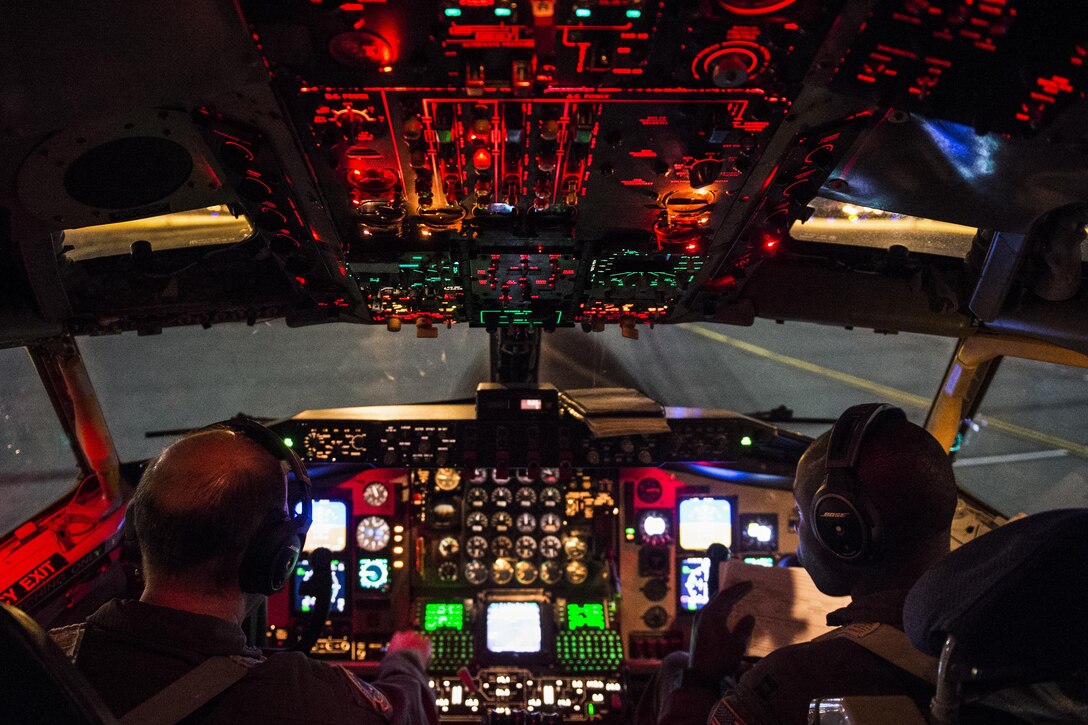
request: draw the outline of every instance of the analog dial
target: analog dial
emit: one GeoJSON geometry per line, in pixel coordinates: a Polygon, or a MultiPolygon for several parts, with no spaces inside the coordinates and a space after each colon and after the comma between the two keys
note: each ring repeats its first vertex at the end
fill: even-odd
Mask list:
{"type": "Polygon", "coordinates": [[[553,512],[545,512],[540,519],[540,527],[543,532],[549,534],[555,534],[562,528],[562,520],[559,515],[553,512]]]}
{"type": "Polygon", "coordinates": [[[513,566],[509,560],[505,558],[498,558],[493,562],[491,570],[491,578],[494,583],[501,585],[508,584],[513,578],[514,574],[514,570],[513,566]]]}
{"type": "Polygon", "coordinates": [[[555,487],[550,486],[544,488],[541,492],[539,497],[541,504],[547,507],[553,507],[557,506],[562,502],[563,496],[559,489],[555,487]]]}
{"type": "Polygon", "coordinates": [[[546,561],[541,564],[539,573],[541,581],[546,584],[555,584],[561,579],[563,572],[561,565],[554,561],[546,561]]]}
{"type": "Polygon", "coordinates": [[[385,548],[390,540],[390,526],[386,520],[377,516],[368,516],[359,521],[356,530],[356,537],[357,545],[365,551],[374,552],[385,548]]]}
{"type": "Polygon", "coordinates": [[[477,585],[485,583],[488,577],[488,569],[485,564],[477,560],[469,561],[465,566],[465,579],[472,584],[477,585]]]}
{"type": "Polygon", "coordinates": [[[491,526],[497,531],[504,532],[510,529],[514,522],[512,515],[505,511],[498,511],[491,518],[491,526]]]}
{"type": "Polygon", "coordinates": [[[491,500],[497,507],[505,507],[513,502],[513,495],[509,488],[501,486],[494,489],[491,494],[491,500]]]}
{"type": "Polygon", "coordinates": [[[439,528],[448,527],[453,524],[456,516],[456,509],[451,503],[441,502],[436,504],[432,507],[431,514],[432,512],[431,525],[439,528]]]}
{"type": "Polygon", "coordinates": [[[532,487],[525,486],[518,489],[516,497],[518,504],[522,507],[530,507],[536,502],[537,498],[536,492],[532,487]]]}
{"type": "Polygon", "coordinates": [[[524,512],[518,515],[516,525],[519,532],[524,533],[531,533],[536,527],[536,518],[532,513],[524,512]]]}
{"type": "Polygon", "coordinates": [[[557,537],[549,535],[544,537],[540,540],[539,547],[541,556],[547,559],[553,559],[558,557],[562,550],[562,543],[557,537]]]}
{"type": "Polygon", "coordinates": [[[486,504],[488,497],[487,491],[482,488],[476,487],[469,490],[466,495],[466,500],[468,504],[474,507],[480,507],[486,504]]]}
{"type": "Polygon", "coordinates": [[[510,557],[513,555],[514,545],[510,537],[504,536],[496,536],[491,543],[491,547],[493,554],[497,557],[510,557]]]}
{"type": "Polygon", "coordinates": [[[538,578],[538,569],[532,562],[526,561],[518,561],[515,567],[515,578],[518,583],[522,585],[528,585],[533,583],[538,578]]]}
{"type": "Polygon", "coordinates": [[[533,557],[536,552],[537,544],[533,537],[529,536],[520,536],[515,543],[515,550],[519,559],[529,559],[533,557]]]}
{"type": "Polygon", "coordinates": [[[460,550],[460,542],[456,537],[449,536],[442,538],[438,545],[438,552],[440,556],[447,559],[456,556],[460,550]]]}
{"type": "Polygon", "coordinates": [[[487,553],[488,547],[488,542],[483,536],[471,536],[465,543],[465,551],[468,556],[474,559],[482,558],[487,553]]]}
{"type": "Polygon", "coordinates": [[[363,497],[364,501],[368,506],[375,507],[380,507],[384,505],[388,499],[389,493],[387,487],[381,482],[375,481],[366,485],[363,491],[363,497]]]}
{"type": "Polygon", "coordinates": [[[565,568],[565,574],[568,581],[572,584],[580,584],[586,581],[588,577],[588,569],[585,564],[580,561],[569,561],[565,568]]]}
{"type": "Polygon", "coordinates": [[[460,484],[461,478],[460,474],[454,469],[450,468],[441,468],[436,471],[434,478],[434,483],[437,489],[444,491],[452,491],[457,489],[460,484]]]}
{"type": "Polygon", "coordinates": [[[568,558],[572,560],[583,560],[588,552],[588,547],[585,541],[578,537],[573,536],[563,540],[563,548],[568,558]]]}
{"type": "Polygon", "coordinates": [[[477,511],[469,514],[466,520],[466,525],[471,531],[478,532],[482,532],[488,525],[488,518],[486,514],[482,512],[477,511]]]}
{"type": "Polygon", "coordinates": [[[652,504],[660,500],[663,494],[663,486],[659,480],[652,478],[643,478],[637,485],[636,491],[639,498],[642,502],[652,504]]]}
{"type": "Polygon", "coordinates": [[[458,574],[458,565],[452,562],[444,562],[438,566],[438,576],[441,581],[449,582],[456,581],[458,574]]]}

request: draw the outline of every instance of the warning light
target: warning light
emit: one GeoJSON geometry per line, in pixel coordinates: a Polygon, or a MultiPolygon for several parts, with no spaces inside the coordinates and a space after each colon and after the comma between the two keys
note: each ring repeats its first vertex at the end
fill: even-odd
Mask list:
{"type": "Polygon", "coordinates": [[[461,16],[462,12],[460,8],[452,7],[447,7],[444,11],[445,17],[457,17],[461,16]]]}
{"type": "Polygon", "coordinates": [[[753,443],[751,436],[743,436],[740,441],[741,446],[751,446],[753,443]]]}
{"type": "Polygon", "coordinates": [[[588,8],[581,7],[575,9],[575,16],[579,18],[587,18],[591,16],[591,10],[588,8]]]}
{"type": "Polygon", "coordinates": [[[641,17],[641,10],[637,9],[628,9],[625,14],[627,18],[633,19],[637,19],[641,17]]]}
{"type": "Polygon", "coordinates": [[[512,15],[512,10],[509,8],[499,7],[494,8],[494,14],[498,17],[508,17],[512,15]]]}
{"type": "Polygon", "coordinates": [[[763,239],[763,248],[767,251],[773,251],[778,245],[779,239],[773,236],[767,235],[763,239]]]}
{"type": "Polygon", "coordinates": [[[492,159],[491,153],[485,148],[480,148],[473,153],[472,158],[473,166],[478,170],[486,170],[491,167],[492,159]]]}
{"type": "Polygon", "coordinates": [[[293,447],[294,443],[293,439],[290,437],[285,437],[283,440],[284,444],[289,448],[293,447]]]}
{"type": "Polygon", "coordinates": [[[690,252],[696,252],[698,249],[698,244],[695,242],[690,242],[685,245],[685,251],[690,252]]]}

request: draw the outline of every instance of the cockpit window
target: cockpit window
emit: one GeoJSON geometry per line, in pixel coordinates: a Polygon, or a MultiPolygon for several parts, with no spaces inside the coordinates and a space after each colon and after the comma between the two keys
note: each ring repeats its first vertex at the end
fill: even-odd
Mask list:
{"type": "Polygon", "coordinates": [[[791,237],[803,241],[883,249],[897,245],[904,246],[912,252],[959,258],[963,258],[970,249],[976,228],[901,214],[820,197],[816,197],[807,205],[816,210],[808,220],[794,222],[790,229],[791,237]]]}
{"type": "Polygon", "coordinates": [[[1088,370],[1005,357],[988,389],[972,426],[962,442],[955,466],[957,479],[962,487],[1005,515],[1011,516],[1021,512],[1033,514],[1047,509],[1088,506],[1088,429],[1084,424],[1088,411],[1088,370]]]}
{"type": "Polygon", "coordinates": [[[65,258],[71,261],[80,261],[94,258],[206,246],[233,244],[248,239],[253,233],[253,226],[244,214],[235,215],[226,204],[222,204],[158,216],[67,230],[63,234],[61,250],[65,258]]]}
{"type": "MultiPolygon", "coordinates": [[[[243,324],[218,325],[210,329],[174,328],[155,336],[122,335],[81,339],[79,344],[123,461],[152,456],[172,439],[168,436],[144,437],[147,431],[174,431],[198,426],[242,412],[263,417],[288,416],[307,409],[473,399],[477,383],[489,379],[489,340],[485,331],[461,325],[440,329],[436,339],[417,339],[408,328],[394,334],[381,327],[336,324],[290,329],[277,320],[248,327],[243,324]]],[[[766,415],[788,429],[817,436],[848,406],[881,399],[904,407],[911,419],[921,423],[955,341],[911,334],[885,335],[801,323],[781,325],[764,320],[748,328],[698,324],[644,328],[638,340],[625,339],[615,328],[597,334],[569,328],[541,334],[540,379],[559,388],[633,387],[667,406],[715,408],[766,415]]]]}
{"type": "Polygon", "coordinates": [[[77,480],[78,473],[77,464],[68,439],[57,418],[51,403],[32,362],[24,348],[0,349],[0,368],[4,373],[3,393],[0,397],[0,493],[3,503],[0,507],[0,533],[5,535],[71,489],[77,480]]]}

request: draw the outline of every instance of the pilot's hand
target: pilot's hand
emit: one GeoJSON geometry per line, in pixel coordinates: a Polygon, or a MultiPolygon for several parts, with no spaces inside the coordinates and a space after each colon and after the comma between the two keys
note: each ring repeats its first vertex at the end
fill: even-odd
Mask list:
{"type": "Polygon", "coordinates": [[[689,667],[717,679],[737,673],[744,653],[747,648],[755,623],[755,618],[749,615],[740,620],[730,632],[726,624],[733,606],[751,590],[753,585],[751,581],[742,581],[716,593],[697,615],[691,636],[689,667]]]}
{"type": "Polygon", "coordinates": [[[397,651],[407,650],[415,652],[419,656],[424,670],[428,666],[432,653],[432,643],[428,637],[413,631],[399,631],[394,633],[388,645],[387,652],[391,654],[397,651]]]}

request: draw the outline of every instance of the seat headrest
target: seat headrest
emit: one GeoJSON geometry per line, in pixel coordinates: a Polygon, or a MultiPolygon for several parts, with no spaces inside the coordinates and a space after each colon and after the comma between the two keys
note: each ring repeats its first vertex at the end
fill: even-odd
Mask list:
{"type": "Polygon", "coordinates": [[[908,594],[904,609],[904,627],[915,647],[937,657],[948,634],[956,635],[959,650],[968,664],[979,669],[980,678],[1009,679],[1053,679],[1082,667],[1088,647],[1088,509],[1061,509],[1038,514],[1011,522],[953,551],[922,576],[908,594]]]}

